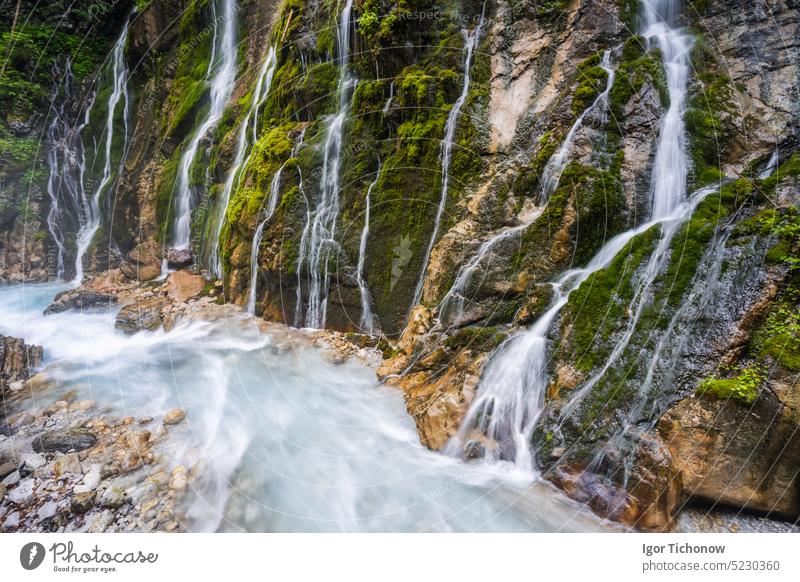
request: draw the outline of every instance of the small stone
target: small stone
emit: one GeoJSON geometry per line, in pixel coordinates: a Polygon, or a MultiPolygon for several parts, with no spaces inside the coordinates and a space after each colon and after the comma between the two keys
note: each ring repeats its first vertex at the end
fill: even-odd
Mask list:
{"type": "Polygon", "coordinates": [[[172,477],[169,484],[169,488],[176,491],[181,491],[185,490],[188,485],[188,481],[187,472],[185,468],[181,466],[177,466],[172,472],[172,477]]]}
{"type": "Polygon", "coordinates": [[[68,452],[71,450],[79,451],[93,446],[97,441],[97,437],[88,430],[77,428],[60,430],[58,429],[45,432],[40,434],[33,440],[32,447],[35,452],[68,452]]]}
{"type": "Polygon", "coordinates": [[[82,474],[82,468],[77,453],[69,453],[56,458],[54,465],[54,473],[56,477],[68,474],[82,474]]]}
{"type": "Polygon", "coordinates": [[[23,461],[24,466],[32,471],[41,467],[45,465],[46,461],[45,457],[42,455],[37,453],[33,453],[24,456],[23,461]]]}
{"type": "Polygon", "coordinates": [[[36,419],[30,412],[24,411],[19,413],[15,414],[8,418],[7,423],[8,426],[11,430],[13,432],[19,429],[32,423],[36,419]]]}
{"type": "Polygon", "coordinates": [[[14,470],[13,472],[9,474],[2,480],[2,484],[8,487],[15,485],[20,482],[21,476],[18,470],[14,470]]]}
{"type": "Polygon", "coordinates": [[[97,499],[98,504],[104,507],[117,508],[123,505],[126,500],[125,492],[122,486],[118,484],[111,484],[102,491],[97,499]]]}
{"type": "Polygon", "coordinates": [[[93,467],[83,478],[80,484],[75,486],[73,490],[76,493],[83,493],[95,490],[101,482],[101,476],[99,470],[93,467]]]}
{"type": "Polygon", "coordinates": [[[2,484],[0,484],[0,503],[2,503],[2,502],[5,497],[7,489],[6,485],[2,484]]]}
{"type": "Polygon", "coordinates": [[[51,416],[62,410],[68,408],[69,404],[64,400],[60,400],[55,402],[43,410],[42,413],[45,416],[51,416]]]}
{"type": "Polygon", "coordinates": [[[169,484],[170,479],[165,471],[159,471],[154,473],[148,477],[148,481],[154,484],[159,488],[163,488],[165,486],[169,484]]]}
{"type": "Polygon", "coordinates": [[[4,529],[12,529],[18,527],[20,522],[20,516],[19,512],[15,511],[6,517],[3,523],[4,529]]]}
{"type": "Polygon", "coordinates": [[[114,518],[113,514],[110,510],[106,510],[96,517],[90,526],[88,531],[91,533],[102,533],[112,523],[114,518]]]}
{"type": "Polygon", "coordinates": [[[175,531],[178,527],[179,525],[176,521],[171,521],[164,526],[165,530],[169,532],[175,531]]]}
{"type": "Polygon", "coordinates": [[[58,511],[58,505],[53,501],[48,501],[40,507],[37,513],[39,521],[42,522],[46,521],[50,519],[56,515],[58,511]]]}
{"type": "Polygon", "coordinates": [[[178,408],[174,408],[166,413],[163,420],[164,424],[168,425],[172,425],[177,424],[181,422],[185,419],[186,415],[182,409],[178,408]]]}
{"type": "Polygon", "coordinates": [[[34,485],[33,479],[29,478],[19,482],[15,488],[7,493],[8,500],[18,505],[26,504],[31,501],[34,497],[33,485],[34,485]]]}
{"type": "Polygon", "coordinates": [[[13,462],[7,462],[0,464],[0,479],[4,479],[4,478],[17,470],[17,464],[13,462]]]}
{"type": "Polygon", "coordinates": [[[71,501],[71,510],[76,513],[82,514],[87,512],[94,506],[95,498],[95,491],[87,491],[73,494],[71,501]]]}

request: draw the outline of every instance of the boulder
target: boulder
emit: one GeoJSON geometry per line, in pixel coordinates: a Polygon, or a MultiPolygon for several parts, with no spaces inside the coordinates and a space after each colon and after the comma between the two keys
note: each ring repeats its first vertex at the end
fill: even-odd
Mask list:
{"type": "Polygon", "coordinates": [[[82,289],[76,289],[63,292],[58,294],[50,305],[45,309],[44,314],[47,315],[75,309],[83,310],[104,307],[117,303],[117,297],[112,294],[82,289]]]}
{"type": "Polygon", "coordinates": [[[159,277],[161,273],[161,264],[163,256],[162,246],[151,240],[140,244],[127,254],[125,260],[120,266],[120,270],[129,280],[144,281],[148,281],[159,277]]]}
{"type": "Polygon", "coordinates": [[[0,393],[4,392],[12,384],[27,379],[30,375],[30,370],[40,365],[43,357],[43,347],[25,344],[23,340],[8,336],[0,335],[0,393]]]}
{"type": "Polygon", "coordinates": [[[115,323],[116,328],[127,333],[134,333],[143,330],[154,330],[158,329],[163,325],[162,310],[169,304],[165,298],[156,296],[140,300],[134,303],[124,306],[117,315],[115,323]]]}
{"type": "Polygon", "coordinates": [[[168,267],[172,269],[180,269],[192,265],[194,261],[194,257],[193,252],[189,249],[184,249],[170,248],[167,252],[166,256],[168,267]]]}
{"type": "Polygon", "coordinates": [[[207,282],[202,276],[194,274],[186,270],[171,272],[166,282],[166,288],[168,296],[177,303],[182,303],[201,294],[207,283],[207,282]]]}

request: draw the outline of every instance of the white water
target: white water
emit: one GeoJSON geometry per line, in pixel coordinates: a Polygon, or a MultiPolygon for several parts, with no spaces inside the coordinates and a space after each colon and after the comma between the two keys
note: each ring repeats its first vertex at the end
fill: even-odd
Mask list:
{"type": "Polygon", "coordinates": [[[347,0],[340,14],[337,37],[339,72],[338,91],[338,108],[336,114],[329,120],[324,147],[324,155],[319,197],[308,232],[306,241],[301,246],[301,257],[307,252],[307,264],[310,274],[310,286],[305,326],[313,328],[324,328],[327,314],[327,303],[329,286],[328,259],[332,251],[337,251],[339,247],[335,239],[337,221],[339,210],[340,180],[340,168],[342,152],[344,124],[349,110],[351,94],[355,83],[348,70],[350,52],[352,0],[347,0]]]}
{"type": "Polygon", "coordinates": [[[364,223],[360,237],[359,250],[356,273],[356,279],[359,289],[361,299],[362,311],[359,326],[363,333],[372,334],[374,330],[374,317],[371,306],[371,296],[367,287],[363,272],[365,263],[367,242],[369,234],[371,202],[371,193],[380,178],[381,164],[379,160],[374,180],[369,184],[365,197],[365,210],[364,223]]]}
{"type": "Polygon", "coordinates": [[[58,385],[23,404],[40,409],[74,389],[79,399],[91,398],[111,416],[153,417],[157,427],[165,410],[178,406],[187,412],[187,421],[170,429],[167,470],[179,463],[191,468],[200,459],[200,475],[192,484],[186,526],[193,531],[595,531],[608,527],[545,483],[531,486],[509,467],[469,465],[422,448],[401,393],[377,384],[373,369],[352,362],[335,366],[301,334],[278,327],[268,334],[259,331],[252,318],[237,315],[214,323],[199,321],[180,324],[170,332],[146,331],[128,335],[114,330],[114,310],[69,312],[42,317],[42,310],[64,285],[0,286],[0,331],[45,347],[45,371],[58,385]]]}
{"type": "Polygon", "coordinates": [[[85,160],[85,152],[81,137],[81,133],[88,123],[94,100],[94,95],[89,97],[85,109],[83,120],[73,128],[68,118],[67,107],[73,97],[74,81],[71,65],[71,61],[67,58],[63,74],[57,64],[54,67],[54,78],[60,78],[64,94],[56,107],[56,94],[51,105],[52,120],[47,130],[49,172],[47,190],[50,202],[47,218],[48,229],[56,245],[55,279],[62,282],[65,272],[66,248],[64,238],[67,215],[75,214],[79,227],[89,205],[84,186],[85,160]]]}
{"type": "Polygon", "coordinates": [[[418,305],[421,299],[429,260],[438,235],[441,221],[446,206],[450,176],[450,167],[456,127],[461,109],[467,97],[469,91],[471,67],[474,50],[480,39],[481,31],[484,21],[484,12],[482,12],[477,27],[471,32],[465,29],[463,33],[465,40],[464,81],[461,93],[448,114],[441,148],[442,176],[442,183],[439,202],[430,239],[422,263],[420,276],[410,305],[410,309],[418,305]]]}
{"type": "Polygon", "coordinates": [[[779,152],[777,148],[776,148],[767,163],[763,170],[759,173],[758,178],[763,180],[767,178],[772,175],[777,168],[779,164],[779,152]]]}
{"type": "Polygon", "coordinates": [[[382,115],[386,115],[390,108],[393,101],[394,95],[394,85],[395,83],[393,79],[390,84],[390,91],[389,96],[386,101],[382,110],[382,115]]]}
{"type": "MultiPolygon", "coordinates": [[[[549,310],[527,331],[506,341],[492,358],[483,375],[475,397],[459,432],[446,447],[449,453],[462,456],[466,444],[473,440],[485,440],[486,456],[489,460],[503,459],[513,461],[518,468],[534,474],[535,461],[530,444],[533,430],[543,408],[545,391],[548,384],[547,369],[547,334],[553,321],[568,300],[569,293],[594,272],[607,266],[629,240],[656,224],[661,224],[662,236],[657,249],[653,254],[636,294],[643,297],[662,264],[672,236],[708,191],[700,191],[690,204],[685,201],[686,175],[685,135],[683,117],[689,70],[689,55],[692,39],[682,31],[668,26],[677,11],[674,0],[643,0],[645,28],[644,35],[650,42],[655,42],[661,50],[667,75],[670,105],[662,120],[651,181],[652,219],[647,223],[611,239],[583,269],[573,269],[564,274],[553,284],[555,295],[549,310]]],[[[578,391],[562,413],[566,416],[594,384],[590,381],[578,391]]],[[[603,370],[608,369],[617,352],[621,353],[627,343],[626,339],[617,345],[603,370]]],[[[636,321],[644,304],[643,300],[638,302],[636,321]]]]}
{"type": "Polygon", "coordinates": [[[596,111],[605,110],[608,106],[608,96],[615,80],[615,71],[611,65],[611,50],[605,50],[600,66],[607,72],[607,82],[605,88],[595,99],[592,104],[581,113],[571,127],[560,147],[549,159],[542,172],[542,188],[539,199],[540,204],[544,204],[557,187],[563,172],[570,159],[571,148],[576,134],[583,124],[585,118],[596,111]]]}
{"type": "Polygon", "coordinates": [[[216,126],[220,120],[233,89],[235,81],[237,52],[236,48],[237,10],[236,0],[215,0],[213,25],[212,54],[205,80],[210,84],[210,104],[198,128],[193,135],[180,159],[176,183],[177,193],[177,205],[174,229],[174,247],[182,249],[190,248],[191,214],[196,200],[191,179],[191,169],[202,141],[216,126]]]}
{"type": "Polygon", "coordinates": [[[250,147],[258,139],[257,126],[259,110],[268,95],[277,65],[277,60],[274,48],[270,47],[259,71],[252,95],[251,102],[240,126],[234,160],[228,172],[216,212],[213,238],[210,244],[211,252],[209,267],[212,273],[217,277],[223,276],[220,254],[220,237],[231,195],[239,183],[242,169],[246,167],[250,157],[250,147]]]}
{"type": "MultiPolygon", "coordinates": [[[[83,205],[82,217],[76,239],[75,276],[73,282],[76,286],[81,283],[84,277],[83,257],[91,245],[94,237],[101,223],[102,217],[100,206],[101,198],[112,184],[114,176],[112,166],[112,149],[114,134],[114,119],[118,105],[124,100],[123,111],[124,135],[123,144],[127,144],[128,128],[129,119],[127,111],[130,105],[127,87],[128,72],[124,54],[127,42],[129,22],[127,20],[120,36],[115,45],[112,54],[112,71],[113,87],[107,103],[107,115],[103,138],[103,152],[104,162],[101,180],[87,204],[83,205]]],[[[124,152],[126,145],[124,145],[122,158],[124,161],[124,152]]]]}

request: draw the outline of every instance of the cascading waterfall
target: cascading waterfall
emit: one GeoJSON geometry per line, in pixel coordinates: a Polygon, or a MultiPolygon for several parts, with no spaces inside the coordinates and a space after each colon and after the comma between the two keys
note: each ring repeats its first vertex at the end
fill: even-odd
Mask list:
{"type": "Polygon", "coordinates": [[[366,284],[363,273],[364,269],[366,250],[370,224],[371,194],[380,177],[381,165],[379,161],[374,180],[369,184],[365,197],[365,212],[364,223],[360,237],[359,250],[356,273],[356,279],[359,289],[362,307],[362,311],[359,325],[362,331],[369,334],[373,333],[374,323],[374,317],[371,306],[371,297],[366,284]]]}
{"type": "MultiPolygon", "coordinates": [[[[248,291],[248,297],[246,305],[246,311],[251,315],[255,314],[255,306],[257,294],[258,257],[259,249],[265,226],[272,217],[278,205],[280,191],[281,177],[287,162],[284,162],[274,174],[271,182],[267,206],[264,212],[264,217],[257,227],[252,241],[250,261],[250,283],[248,291]]],[[[295,157],[297,152],[303,141],[304,131],[300,136],[290,155],[290,159],[295,157]]]]}
{"type": "MultiPolygon", "coordinates": [[[[511,338],[502,344],[487,366],[474,399],[458,433],[446,446],[450,454],[463,455],[469,442],[477,442],[485,449],[484,456],[490,459],[511,461],[522,469],[533,473],[534,459],[530,444],[533,430],[543,408],[545,391],[548,383],[546,337],[551,325],[568,300],[569,294],[593,273],[607,266],[632,238],[657,224],[661,225],[662,235],[659,247],[668,248],[672,235],[709,191],[700,190],[689,203],[685,201],[686,171],[685,139],[683,117],[688,79],[691,37],[668,25],[676,11],[674,0],[643,0],[645,16],[645,37],[651,42],[656,42],[662,53],[669,87],[670,105],[662,120],[651,181],[652,212],[650,221],[615,237],[605,244],[584,269],[571,269],[553,283],[554,298],[549,308],[526,333],[511,338]]],[[[657,256],[667,253],[655,251],[650,263],[661,263],[657,256]]]]}
{"type": "Polygon", "coordinates": [[[391,107],[394,97],[394,86],[395,82],[393,79],[390,83],[390,89],[389,96],[386,101],[382,110],[382,115],[386,115],[391,107]]]}
{"type": "Polygon", "coordinates": [[[234,160],[227,176],[216,212],[215,221],[213,228],[213,238],[210,245],[211,255],[209,262],[209,268],[214,275],[220,278],[223,274],[220,253],[220,237],[231,196],[240,179],[242,169],[246,167],[250,157],[248,151],[257,138],[257,122],[260,108],[268,95],[277,65],[277,60],[274,47],[270,47],[258,74],[250,105],[240,126],[234,160]]]}
{"type": "Polygon", "coordinates": [[[95,95],[89,96],[82,122],[73,128],[68,118],[67,107],[73,98],[74,82],[71,61],[68,57],[62,72],[57,62],[53,67],[54,78],[60,78],[63,89],[63,95],[56,109],[57,94],[53,98],[51,108],[53,118],[47,129],[49,175],[47,185],[47,190],[50,202],[47,218],[48,229],[56,246],[56,280],[62,281],[65,274],[66,247],[64,230],[68,215],[75,215],[79,226],[89,204],[84,188],[85,154],[81,136],[83,130],[89,122],[95,95]]]}
{"type": "Polygon", "coordinates": [[[429,260],[438,235],[441,221],[447,201],[450,177],[450,166],[456,128],[461,109],[466,100],[469,91],[471,67],[474,51],[479,41],[485,17],[482,10],[478,24],[472,32],[465,29],[463,33],[465,41],[464,80],[461,93],[449,112],[445,126],[444,136],[441,147],[442,181],[439,204],[435,216],[433,230],[421,264],[421,271],[410,306],[412,308],[420,303],[429,260]]]}
{"type": "Polygon", "coordinates": [[[324,154],[319,198],[311,222],[306,246],[301,244],[301,250],[307,252],[307,267],[310,273],[310,286],[305,326],[313,328],[325,328],[329,284],[328,261],[331,251],[339,250],[338,244],[335,240],[336,226],[339,211],[340,169],[345,122],[355,81],[350,75],[348,69],[350,52],[352,0],[347,0],[340,14],[337,37],[339,69],[338,94],[338,108],[336,114],[329,120],[324,147],[324,154]]]}
{"type": "Polygon", "coordinates": [[[597,111],[608,109],[608,97],[615,79],[615,71],[611,65],[611,50],[605,50],[600,65],[607,74],[607,82],[605,88],[595,99],[592,104],[581,113],[573,124],[566,136],[561,146],[549,159],[542,172],[542,186],[539,203],[544,204],[557,187],[563,172],[569,160],[573,140],[578,131],[582,126],[585,118],[597,111]]]}
{"type": "Polygon", "coordinates": [[[80,284],[84,278],[83,258],[88,250],[99,227],[102,219],[100,205],[101,197],[109,189],[114,179],[114,172],[112,168],[112,148],[114,137],[114,120],[118,105],[124,100],[123,122],[124,126],[123,153],[120,163],[124,160],[124,151],[127,146],[128,128],[129,121],[128,110],[130,103],[127,86],[128,69],[125,60],[125,50],[127,42],[129,22],[127,20],[120,36],[115,45],[112,54],[112,71],[113,87],[107,103],[107,114],[105,130],[103,137],[103,149],[104,162],[101,180],[90,199],[83,205],[79,230],[77,234],[77,243],[74,284],[80,284]]]}
{"type": "Polygon", "coordinates": [[[191,179],[191,169],[202,141],[216,126],[221,119],[235,83],[237,54],[236,45],[237,5],[235,0],[217,0],[221,5],[214,4],[212,54],[205,80],[210,84],[210,104],[201,123],[193,135],[181,157],[179,163],[176,183],[177,193],[176,218],[174,228],[174,247],[180,249],[188,249],[190,245],[191,216],[195,203],[195,194],[191,179]]]}
{"type": "MultiPolygon", "coordinates": [[[[541,214],[544,206],[529,211],[526,216],[521,216],[522,224],[502,230],[482,243],[477,252],[459,271],[452,286],[441,302],[439,308],[440,314],[450,311],[449,318],[452,326],[457,326],[463,317],[465,299],[464,294],[478,268],[493,248],[499,243],[509,239],[528,228],[541,214]]],[[[605,50],[600,66],[607,72],[607,82],[604,91],[597,96],[591,105],[580,114],[568,132],[560,148],[548,159],[542,174],[541,189],[538,200],[540,205],[546,203],[549,197],[557,187],[564,169],[569,161],[572,143],[585,118],[606,109],[608,105],[608,96],[613,85],[615,72],[611,65],[611,50],[605,50]]]]}
{"type": "MultiPolygon", "coordinates": [[[[694,40],[681,29],[670,26],[678,11],[675,0],[644,0],[645,30],[643,35],[649,43],[655,43],[661,52],[666,73],[670,104],[661,121],[656,153],[651,178],[652,219],[657,220],[672,215],[685,198],[686,192],[688,158],[686,154],[686,137],[683,117],[690,69],[690,53],[694,40]]],[[[562,410],[562,422],[600,381],[624,353],[648,304],[652,284],[669,259],[672,240],[682,221],[668,221],[664,226],[660,240],[638,280],[629,308],[633,315],[628,318],[625,331],[599,371],[591,376],[581,389],[577,390],[562,410]]],[[[704,196],[720,186],[714,185],[697,192],[704,196]]]]}
{"type": "Polygon", "coordinates": [[[297,274],[296,297],[294,324],[295,327],[300,327],[302,322],[303,303],[302,300],[303,266],[308,246],[308,238],[312,217],[311,204],[305,190],[302,171],[299,165],[297,166],[298,178],[298,189],[304,200],[306,209],[306,218],[300,241],[296,270],[297,274]]]}

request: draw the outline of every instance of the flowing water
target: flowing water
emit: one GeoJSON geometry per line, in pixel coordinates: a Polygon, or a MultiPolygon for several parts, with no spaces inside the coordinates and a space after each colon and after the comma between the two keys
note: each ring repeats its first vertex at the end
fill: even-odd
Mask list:
{"type": "Polygon", "coordinates": [[[465,40],[464,81],[461,93],[449,112],[446,122],[441,148],[442,182],[439,205],[435,216],[433,230],[423,258],[420,276],[416,286],[410,309],[418,305],[421,299],[429,260],[438,235],[441,221],[447,201],[450,177],[450,166],[455,135],[458,120],[461,109],[466,100],[469,91],[471,68],[474,50],[480,39],[481,32],[484,22],[484,12],[482,12],[478,24],[473,31],[463,30],[465,40]]]}
{"type": "Polygon", "coordinates": [[[605,50],[600,66],[607,73],[607,82],[605,88],[595,99],[591,105],[580,114],[568,132],[561,146],[549,159],[542,172],[542,187],[539,198],[539,203],[544,204],[557,187],[563,172],[570,159],[572,144],[578,131],[583,125],[584,119],[599,111],[605,111],[608,106],[608,97],[615,79],[615,71],[611,65],[611,50],[605,50]]]}
{"type": "Polygon", "coordinates": [[[670,104],[662,119],[651,181],[651,218],[649,222],[621,234],[607,242],[585,268],[570,270],[553,283],[554,298],[548,311],[527,331],[506,341],[495,353],[484,372],[474,400],[458,433],[447,446],[448,453],[463,456],[465,447],[472,441],[482,442],[487,459],[513,461],[518,468],[534,475],[535,460],[531,448],[532,433],[543,407],[547,383],[547,333],[572,291],[594,272],[607,266],[629,240],[656,224],[660,225],[662,236],[640,280],[634,302],[638,307],[623,341],[619,342],[602,371],[579,390],[563,410],[565,417],[588,392],[626,346],[639,315],[650,285],[663,265],[672,236],[710,189],[700,190],[690,202],[686,202],[686,160],[683,115],[689,72],[689,59],[693,39],[682,30],[673,27],[678,8],[676,0],[643,0],[644,36],[661,50],[669,88],[670,104]]]}
{"type": "Polygon", "coordinates": [[[42,316],[42,310],[65,285],[0,286],[0,331],[45,347],[44,373],[58,383],[49,393],[37,393],[34,405],[42,408],[70,389],[107,407],[111,415],[158,418],[171,407],[179,406],[187,412],[187,421],[171,429],[169,457],[184,465],[200,460],[202,469],[193,484],[187,526],[194,531],[594,531],[610,527],[544,483],[531,485],[510,466],[469,465],[422,448],[399,391],[378,385],[372,368],[353,362],[335,366],[300,333],[276,326],[263,333],[250,316],[236,315],[215,322],[197,321],[182,323],[170,331],[143,331],[129,336],[114,329],[115,310],[71,312],[42,316]]]}
{"type": "Polygon", "coordinates": [[[124,99],[123,124],[124,122],[123,151],[122,160],[127,142],[129,117],[128,110],[130,106],[127,85],[128,70],[125,60],[125,50],[127,42],[129,21],[126,21],[124,28],[114,47],[112,54],[112,71],[113,87],[107,103],[107,115],[103,138],[103,158],[104,162],[101,180],[85,208],[80,228],[77,234],[77,245],[74,284],[80,284],[84,278],[83,257],[90,246],[101,223],[102,215],[100,207],[101,197],[111,186],[114,178],[112,154],[112,148],[114,137],[114,120],[118,106],[124,99]]]}
{"type": "Polygon", "coordinates": [[[232,193],[238,185],[242,169],[246,167],[250,157],[249,150],[252,145],[258,138],[257,122],[260,109],[268,95],[277,65],[277,60],[274,48],[270,47],[259,71],[253,91],[250,105],[240,126],[234,160],[228,172],[215,216],[210,246],[211,256],[209,260],[209,268],[214,275],[221,278],[223,274],[220,253],[220,237],[224,223],[225,216],[232,193]]]}
{"type": "Polygon", "coordinates": [[[184,151],[179,162],[176,184],[177,192],[177,200],[174,230],[174,247],[182,249],[190,248],[191,216],[195,203],[195,194],[191,177],[191,170],[197,156],[201,143],[220,121],[234,86],[236,75],[237,45],[237,5],[235,0],[216,0],[213,4],[213,28],[212,53],[205,79],[210,86],[210,104],[203,118],[184,151]]]}
{"type": "MultiPolygon", "coordinates": [[[[439,308],[440,317],[445,314],[452,326],[458,326],[463,317],[465,300],[464,294],[478,268],[497,244],[509,239],[526,230],[542,213],[543,207],[532,209],[521,217],[521,224],[502,230],[482,243],[477,252],[458,272],[452,286],[441,302],[439,308]]],[[[613,85],[615,72],[611,65],[611,50],[605,50],[600,66],[607,72],[607,81],[605,89],[595,99],[592,104],[580,114],[568,132],[561,146],[548,160],[542,173],[542,184],[539,196],[539,204],[544,204],[557,187],[563,172],[570,159],[571,147],[575,136],[587,117],[606,110],[608,106],[608,96],[613,85]]]]}
{"type": "Polygon", "coordinates": [[[347,0],[340,14],[337,37],[339,73],[338,90],[338,106],[336,114],[329,120],[326,134],[320,191],[316,208],[312,215],[309,229],[304,231],[305,239],[301,245],[301,257],[307,254],[306,261],[310,276],[309,298],[305,326],[313,328],[325,328],[329,283],[328,262],[331,252],[338,252],[339,246],[335,239],[337,219],[339,212],[340,180],[340,169],[344,131],[344,126],[349,109],[352,90],[357,82],[350,76],[348,67],[349,63],[352,21],[351,16],[353,0],[347,0]]]}
{"type": "Polygon", "coordinates": [[[371,193],[380,178],[381,165],[379,160],[374,180],[369,184],[365,198],[365,208],[364,223],[360,237],[359,250],[356,273],[356,279],[359,289],[362,307],[362,311],[359,326],[364,333],[372,334],[374,330],[374,317],[371,306],[371,297],[365,281],[363,272],[365,263],[367,242],[369,234],[371,201],[371,193]]]}
{"type": "Polygon", "coordinates": [[[65,230],[68,224],[68,217],[73,217],[79,228],[82,218],[87,214],[89,205],[84,186],[85,162],[85,152],[81,136],[83,130],[89,122],[94,100],[93,95],[87,100],[83,120],[74,127],[68,117],[68,106],[73,97],[74,83],[71,61],[67,59],[62,72],[58,63],[54,64],[53,74],[55,79],[60,79],[63,94],[60,98],[54,94],[51,109],[52,120],[47,129],[48,157],[47,156],[49,172],[47,190],[50,202],[47,218],[48,229],[56,246],[55,278],[60,281],[64,279],[67,251],[65,240],[65,230]]]}

